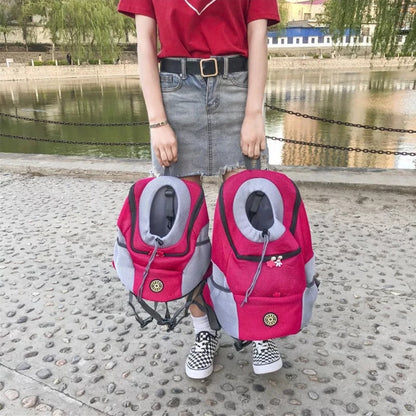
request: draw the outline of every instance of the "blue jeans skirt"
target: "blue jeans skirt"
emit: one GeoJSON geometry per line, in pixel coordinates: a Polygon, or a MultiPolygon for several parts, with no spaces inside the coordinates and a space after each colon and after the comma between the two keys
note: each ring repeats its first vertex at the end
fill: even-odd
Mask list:
{"type": "MultiPolygon", "coordinates": [[[[160,78],[163,100],[168,120],[176,135],[178,143],[178,161],[170,166],[170,174],[178,177],[193,176],[216,176],[245,166],[244,157],[241,151],[240,142],[240,133],[245,111],[248,85],[248,72],[236,72],[205,78],[200,75],[181,75],[173,73],[161,72],[160,78]]],[[[153,174],[159,175],[163,173],[163,168],[159,164],[152,150],[153,174]]],[[[267,161],[267,156],[263,155],[261,159],[267,161]]]]}

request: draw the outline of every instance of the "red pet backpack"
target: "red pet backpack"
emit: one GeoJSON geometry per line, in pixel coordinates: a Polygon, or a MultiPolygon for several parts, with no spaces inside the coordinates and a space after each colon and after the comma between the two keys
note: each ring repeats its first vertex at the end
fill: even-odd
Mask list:
{"type": "Polygon", "coordinates": [[[212,256],[213,270],[205,285],[203,296],[208,305],[214,309],[218,320],[224,331],[238,340],[249,341],[271,339],[297,333],[309,322],[318,291],[318,281],[314,279],[314,257],[308,220],[300,194],[294,183],[285,175],[277,172],[257,170],[247,170],[231,177],[225,181],[221,188],[215,211],[212,240],[212,256]]]}
{"type": "Polygon", "coordinates": [[[162,176],[140,180],[132,186],[118,218],[118,234],[114,249],[114,257],[113,264],[120,279],[130,293],[130,304],[134,310],[138,321],[143,327],[154,318],[161,325],[167,324],[170,330],[179,322],[177,318],[180,312],[185,309],[185,316],[194,296],[194,291],[211,271],[210,263],[211,245],[208,233],[209,229],[207,208],[203,191],[198,184],[170,176],[162,176]],[[163,318],[155,309],[151,307],[144,301],[166,302],[189,295],[186,304],[171,317],[166,303],[166,314],[163,318]],[[132,301],[134,295],[150,317],[143,321],[134,308],[132,301]]]}

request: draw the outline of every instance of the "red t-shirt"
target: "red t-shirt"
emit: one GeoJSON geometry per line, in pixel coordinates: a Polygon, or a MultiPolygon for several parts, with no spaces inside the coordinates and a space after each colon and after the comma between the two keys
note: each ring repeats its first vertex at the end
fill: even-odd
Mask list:
{"type": "Polygon", "coordinates": [[[137,14],[147,16],[157,21],[161,49],[158,57],[193,57],[204,58],[215,56],[239,54],[244,56],[248,56],[247,24],[252,21],[260,19],[268,19],[268,26],[279,22],[279,14],[276,0],[120,0],[118,7],[119,11],[132,17],[137,14]]]}

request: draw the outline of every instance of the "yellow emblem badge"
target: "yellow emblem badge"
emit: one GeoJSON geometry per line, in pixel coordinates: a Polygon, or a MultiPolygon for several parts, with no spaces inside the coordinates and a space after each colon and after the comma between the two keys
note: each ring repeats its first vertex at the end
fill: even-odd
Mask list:
{"type": "Polygon", "coordinates": [[[268,313],[263,317],[263,321],[266,326],[271,327],[277,324],[278,322],[278,318],[276,314],[272,313],[268,313]]]}
{"type": "Polygon", "coordinates": [[[162,281],[157,279],[151,281],[150,286],[151,291],[157,293],[158,293],[162,291],[164,286],[162,281]]]}

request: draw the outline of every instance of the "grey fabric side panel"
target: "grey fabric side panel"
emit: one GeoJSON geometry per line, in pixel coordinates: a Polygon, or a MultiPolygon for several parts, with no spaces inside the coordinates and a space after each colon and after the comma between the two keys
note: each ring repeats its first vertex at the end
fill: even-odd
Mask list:
{"type": "Polygon", "coordinates": [[[134,283],[135,271],[133,263],[129,253],[126,247],[126,242],[124,237],[120,230],[117,227],[117,239],[114,246],[114,253],[113,257],[115,268],[119,278],[127,289],[132,292],[133,291],[134,283]]]}
{"type": "Polygon", "coordinates": [[[202,279],[210,264],[211,258],[211,245],[208,234],[209,225],[206,225],[201,231],[197,241],[202,243],[196,246],[195,251],[193,255],[187,264],[183,272],[182,285],[182,294],[184,295],[190,292],[202,279]]]}
{"type": "Polygon", "coordinates": [[[239,333],[238,329],[239,325],[238,320],[237,307],[233,295],[229,290],[225,277],[221,270],[213,263],[213,274],[212,278],[209,278],[207,282],[216,315],[224,331],[232,337],[239,338],[239,333]],[[220,290],[218,287],[222,287],[227,290],[220,290]],[[215,280],[215,286],[213,283],[215,280]]]}
{"type": "Polygon", "coordinates": [[[314,281],[315,267],[315,256],[313,256],[305,265],[306,284],[307,286],[311,285],[314,281]]]}
{"type": "Polygon", "coordinates": [[[302,316],[302,321],[301,328],[304,328],[309,322],[312,316],[313,306],[317,298],[318,293],[318,289],[316,285],[314,280],[315,266],[315,255],[305,264],[306,288],[303,295],[302,316]]]}
{"type": "Polygon", "coordinates": [[[303,297],[302,319],[301,328],[304,328],[309,322],[312,316],[312,314],[313,306],[317,298],[318,293],[318,289],[314,282],[312,285],[306,288],[304,292],[303,297]]]}
{"type": "Polygon", "coordinates": [[[183,235],[190,212],[191,198],[189,191],[185,183],[181,180],[175,177],[169,176],[160,176],[149,182],[143,190],[139,203],[139,220],[140,234],[143,241],[149,245],[153,245],[156,236],[150,233],[150,211],[154,197],[158,190],[164,186],[168,185],[172,187],[177,195],[178,203],[178,211],[172,228],[168,234],[160,239],[164,242],[164,247],[168,247],[177,243],[183,235]]]}
{"type": "Polygon", "coordinates": [[[247,217],[245,205],[247,200],[251,193],[260,190],[266,194],[270,201],[273,211],[274,222],[272,226],[269,230],[270,236],[270,240],[273,241],[281,237],[285,231],[285,228],[282,223],[284,214],[283,209],[283,201],[279,190],[271,181],[264,178],[254,178],[246,181],[239,187],[235,195],[233,205],[233,214],[238,228],[247,239],[254,242],[264,242],[262,232],[254,228],[247,217]]]}

